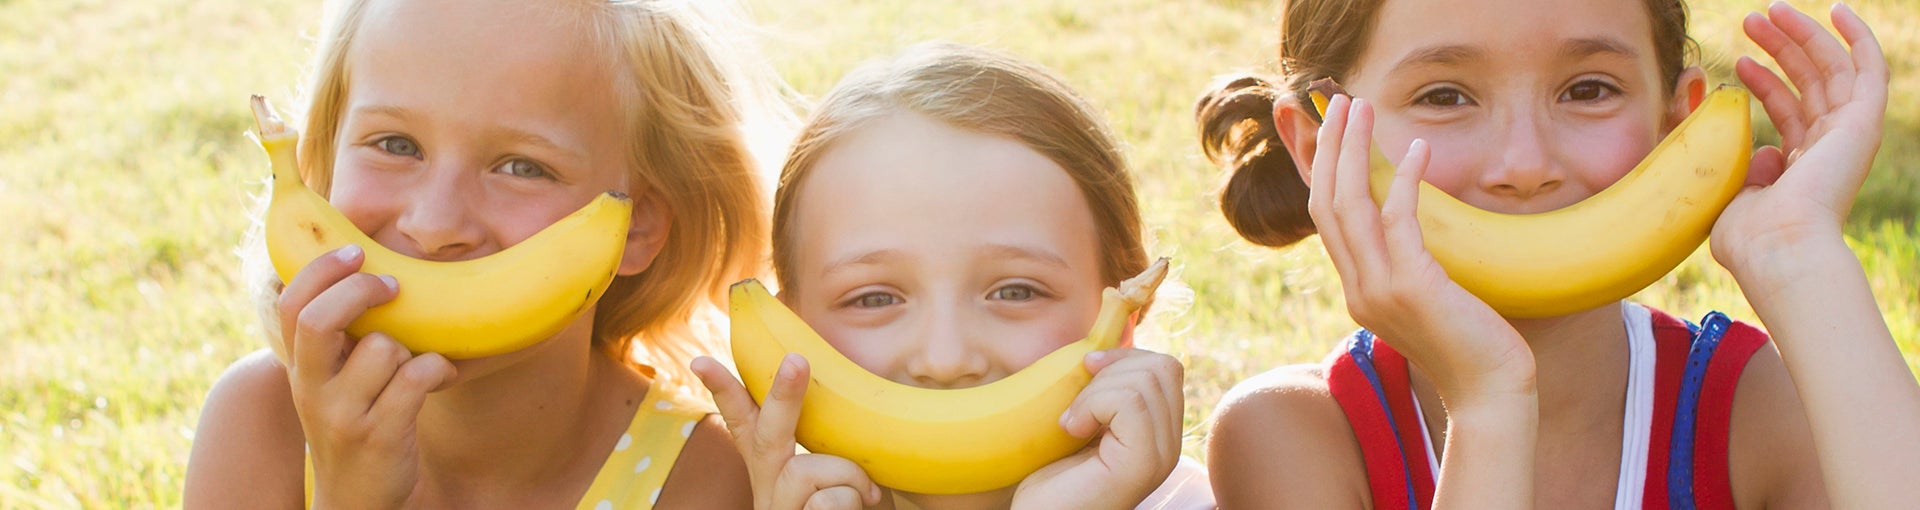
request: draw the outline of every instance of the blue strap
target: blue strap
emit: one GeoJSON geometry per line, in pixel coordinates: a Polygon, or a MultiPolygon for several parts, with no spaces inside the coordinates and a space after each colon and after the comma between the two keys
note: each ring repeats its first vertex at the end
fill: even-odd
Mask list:
{"type": "Polygon", "coordinates": [[[1731,320],[1717,310],[1705,316],[1698,327],[1690,322],[1686,324],[1693,335],[1678,397],[1670,440],[1668,471],[1668,496],[1670,508],[1690,510],[1695,508],[1692,484],[1693,478],[1692,470],[1699,398],[1710,361],[1721,339],[1731,325],[1731,320]]]}
{"type": "Polygon", "coordinates": [[[1394,439],[1403,470],[1407,475],[1404,480],[1406,485],[1407,509],[1416,510],[1420,508],[1411,478],[1410,467],[1406,465],[1406,449],[1398,436],[1398,427],[1384,391],[1384,387],[1375,368],[1371,354],[1373,345],[1374,336],[1369,330],[1361,329],[1353,335],[1348,347],[1348,353],[1357,367],[1366,378],[1375,394],[1383,412],[1389,422],[1390,434],[1394,439]]]}

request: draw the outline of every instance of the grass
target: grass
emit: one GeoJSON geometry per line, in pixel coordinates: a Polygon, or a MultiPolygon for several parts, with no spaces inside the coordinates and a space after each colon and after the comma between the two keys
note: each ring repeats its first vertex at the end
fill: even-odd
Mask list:
{"type": "MultiPolygon", "coordinates": [[[[142,2],[6,0],[0,6],[0,146],[0,314],[0,507],[177,507],[188,450],[204,392],[229,362],[258,346],[258,327],[241,293],[235,249],[247,223],[242,205],[264,171],[264,158],[241,136],[248,123],[242,97],[257,91],[291,99],[319,3],[276,0],[238,4],[184,0],[142,2]]],[[[1272,65],[1274,2],[1200,1],[781,2],[758,0],[756,17],[768,26],[769,57],[800,92],[816,97],[853,64],[930,37],[1007,49],[1053,67],[1103,108],[1129,146],[1156,252],[1173,255],[1194,298],[1180,313],[1163,317],[1161,346],[1189,365],[1187,423],[1196,428],[1231,384],[1277,365],[1314,360],[1354,324],[1344,316],[1338,283],[1315,240],[1284,250],[1260,249],[1238,239],[1215,210],[1213,192],[1223,177],[1196,152],[1190,105],[1214,73],[1272,65]]],[[[1920,78],[1920,16],[1903,0],[1861,0],[1856,7],[1875,25],[1895,65],[1893,93],[1882,154],[1848,225],[1850,237],[1910,366],[1920,366],[1920,235],[1913,226],[1920,209],[1920,78]]],[[[1726,273],[1701,253],[1636,299],[1692,316],[1715,307],[1750,321],[1753,316],[1726,273]]],[[[1739,36],[1737,12],[1761,6],[1757,1],[1695,0],[1693,9],[1705,59],[1722,80],[1733,55],[1758,53],[1739,36]]]]}

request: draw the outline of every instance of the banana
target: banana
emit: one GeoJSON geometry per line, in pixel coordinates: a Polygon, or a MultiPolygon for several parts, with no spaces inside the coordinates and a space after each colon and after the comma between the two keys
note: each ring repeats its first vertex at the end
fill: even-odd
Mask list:
{"type": "Polygon", "coordinates": [[[350,324],[347,333],[359,337],[378,330],[417,353],[436,352],[452,359],[483,357],[517,350],[556,334],[597,301],[613,279],[623,251],[632,205],[623,193],[609,191],[522,242],[482,258],[451,262],[423,261],[387,249],[361,231],[324,198],[307,187],[298,174],[295,152],[299,134],[279,119],[261,96],[253,96],[252,105],[259,132],[257,139],[270,158],[273,171],[273,188],[265,226],[265,239],[272,264],[284,284],[315,259],[348,244],[358,245],[366,253],[360,272],[391,275],[399,282],[399,294],[390,302],[371,308],[350,324]]]}
{"type": "Polygon", "coordinates": [[[787,353],[801,354],[811,365],[811,374],[795,433],[797,442],[812,452],[835,455],[854,461],[878,484],[903,491],[931,494],[957,494],[983,492],[1014,485],[1031,473],[1082,448],[1089,441],[1068,436],[1057,421],[1092,376],[1081,363],[1087,353],[1116,346],[1132,314],[1149,299],[1166,274],[1168,261],[1163,258],[1135,277],[1103,292],[1100,310],[1087,336],[1044,356],[1026,368],[997,381],[966,389],[929,389],[900,384],[871,373],[837,351],[756,280],[745,280],[732,286],[730,307],[733,356],[743,381],[755,400],[764,403],[779,364],[787,353]]]}
{"type": "MultiPolygon", "coordinates": [[[[1551,317],[1588,309],[1625,298],[1658,280],[1687,258],[1705,240],[1718,216],[1742,187],[1748,168],[1752,141],[1748,95],[1744,89],[1722,86],[1707,96],[1697,108],[1626,175],[1602,191],[1575,204],[1552,211],[1533,214],[1503,214],[1475,208],[1422,181],[1419,187],[1417,215],[1426,247],[1450,278],[1504,316],[1520,318],[1551,317]]],[[[1377,203],[1383,203],[1395,170],[1375,146],[1370,167],[1370,192],[1377,203]]],[[[1339,90],[1329,80],[1321,80],[1311,90],[1313,102],[1324,118],[1327,96],[1339,90]]]]}

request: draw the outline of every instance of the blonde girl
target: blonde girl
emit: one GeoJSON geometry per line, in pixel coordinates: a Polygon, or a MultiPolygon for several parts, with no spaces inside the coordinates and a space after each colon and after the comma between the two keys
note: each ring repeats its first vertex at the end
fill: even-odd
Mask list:
{"type": "MultiPolygon", "coordinates": [[[[1101,290],[1143,270],[1148,264],[1135,192],[1118,145],[1094,109],[1050,73],[1035,65],[975,47],[939,43],[914,46],[893,59],[864,66],[848,74],[813,111],[784,167],[775,200],[772,254],[783,300],[842,353],[867,370],[896,382],[930,388],[971,387],[999,380],[1085,334],[1099,306],[1101,290]]],[[[753,476],[757,508],[1059,508],[1210,507],[1202,471],[1195,463],[1180,464],[1182,367],[1168,355],[1130,348],[1091,353],[1085,364],[1096,376],[1059,422],[1073,436],[1094,438],[1089,448],[1038,470],[1014,486],[983,493],[952,495],[913,494],[876,485],[848,459],[818,454],[795,455],[793,432],[808,377],[807,359],[789,355],[763,408],[756,406],[737,380],[710,359],[694,366],[715,396],[753,476]]]]}
{"type": "Polygon", "coordinates": [[[764,193],[746,137],[756,118],[779,118],[757,92],[774,88],[735,48],[731,14],[721,3],[668,1],[346,0],[329,5],[317,49],[300,149],[304,179],[382,246],[430,261],[484,257],[525,239],[605,190],[624,190],[636,204],[618,275],[603,298],[565,330],[519,352],[452,362],[434,353],[414,354],[380,332],[352,339],[342,329],[363,311],[403,292],[390,277],[358,272],[364,252],[353,245],[310,263],[283,288],[268,288],[262,298],[275,343],[235,363],[211,391],[194,442],[185,499],[190,508],[372,508],[421,507],[740,508],[750,504],[746,472],[722,424],[686,393],[685,362],[718,339],[710,325],[727,283],[758,273],[765,247],[764,193]]]}
{"type": "Polygon", "coordinates": [[[1209,462],[1221,503],[1229,507],[1372,508],[1905,507],[1920,497],[1920,387],[1905,366],[1840,228],[1875,154],[1886,104],[1888,67],[1868,26],[1843,4],[1831,16],[1845,45],[1808,16],[1781,3],[1745,18],[1745,33],[1778,62],[1794,86],[1748,58],[1735,67],[1782,135],[1782,145],[1754,152],[1749,183],[1712,228],[1712,255],[1732,274],[1768,332],[1712,312],[1695,324],[1629,301],[1542,319],[1506,319],[1447,278],[1421,244],[1414,193],[1421,179],[1483,209],[1516,214],[1557,209],[1590,197],[1619,179],[1698,104],[1705,89],[1703,72],[1688,64],[1687,8],[1678,0],[1459,0],[1453,1],[1293,0],[1281,16],[1280,79],[1232,79],[1202,100],[1199,116],[1206,151],[1235,174],[1222,198],[1223,210],[1248,240],[1279,247],[1318,232],[1341,277],[1350,313],[1364,329],[1342,343],[1324,364],[1284,367],[1242,383],[1223,400],[1209,438],[1209,462]],[[1367,193],[1367,152],[1374,141],[1400,169],[1379,206],[1367,193]],[[1305,99],[1309,81],[1334,78],[1360,99],[1336,96],[1323,123],[1305,99]]]}

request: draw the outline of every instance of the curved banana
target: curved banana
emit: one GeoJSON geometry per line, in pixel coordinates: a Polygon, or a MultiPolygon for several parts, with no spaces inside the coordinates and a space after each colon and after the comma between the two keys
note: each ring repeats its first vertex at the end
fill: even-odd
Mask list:
{"type": "Polygon", "coordinates": [[[368,310],[348,326],[347,333],[359,337],[375,331],[383,332],[415,352],[438,352],[451,359],[483,357],[517,350],[556,334],[597,300],[613,279],[623,251],[631,210],[630,200],[619,192],[608,192],[520,243],[482,258],[452,262],[425,261],[399,254],[371,239],[299,178],[295,153],[298,134],[278,118],[259,95],[252,102],[262,147],[268,153],[273,169],[273,189],[265,226],[268,255],[283,284],[316,258],[351,243],[365,250],[361,272],[392,275],[399,283],[400,293],[391,301],[368,310]]]}
{"type": "MultiPolygon", "coordinates": [[[[1473,207],[1424,182],[1420,184],[1417,213],[1426,248],[1454,281],[1505,316],[1523,318],[1551,317],[1588,309],[1628,297],[1661,278],[1688,257],[1706,238],[1719,214],[1741,188],[1746,177],[1752,143],[1748,94],[1744,89],[1723,86],[1716,89],[1631,171],[1607,188],[1585,200],[1557,210],[1533,214],[1502,214],[1473,207]]],[[[1370,174],[1371,195],[1383,202],[1396,168],[1375,147],[1370,174]]],[[[1327,95],[1339,90],[1325,79],[1312,90],[1314,103],[1324,117],[1327,95]]]]}
{"type": "Polygon", "coordinates": [[[875,375],[838,352],[756,280],[746,280],[732,286],[730,307],[733,356],[744,384],[757,401],[764,402],[780,362],[787,353],[798,353],[808,360],[812,371],[794,436],[809,451],[839,456],[855,462],[879,485],[915,493],[956,494],[983,492],[1013,485],[1037,469],[1077,451],[1089,441],[1067,435],[1057,421],[1091,377],[1081,362],[1087,353],[1116,346],[1133,312],[1148,300],[1166,274],[1167,260],[1163,258],[1135,277],[1103,292],[1100,310],[1087,336],[1060,348],[1010,376],[981,386],[961,389],[929,389],[901,384],[875,375]]]}

